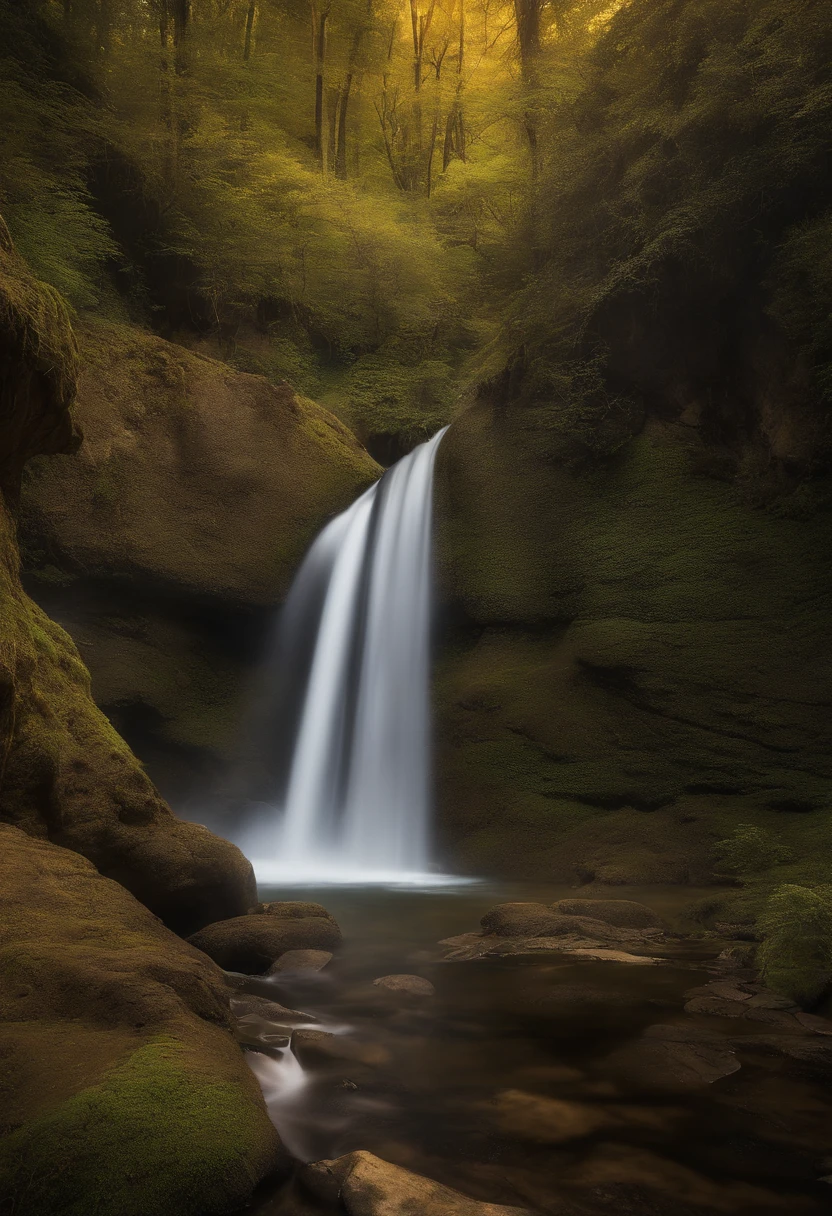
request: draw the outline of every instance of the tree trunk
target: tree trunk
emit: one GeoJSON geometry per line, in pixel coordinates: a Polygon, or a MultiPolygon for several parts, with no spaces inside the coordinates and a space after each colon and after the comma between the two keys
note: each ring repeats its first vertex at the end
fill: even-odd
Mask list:
{"type": "Polygon", "coordinates": [[[426,189],[427,197],[430,198],[432,189],[432,167],[439,121],[439,117],[437,113],[434,116],[427,161],[426,180],[426,189]]]}
{"type": "Polygon", "coordinates": [[[335,175],[342,180],[346,180],[348,175],[347,170],[347,156],[346,147],[347,115],[353,79],[353,72],[348,72],[341,92],[338,113],[338,124],[337,147],[335,162],[335,175]]]}
{"type": "Polygon", "coordinates": [[[466,158],[466,149],[464,115],[462,100],[464,80],[465,34],[465,15],[464,0],[460,0],[460,14],[458,32],[458,48],[457,77],[454,101],[446,123],[443,153],[443,173],[447,169],[454,154],[464,162],[466,158]]]}
{"type": "Polygon", "coordinates": [[[170,0],[173,17],[173,33],[175,66],[177,74],[183,74],[186,69],[186,57],[185,52],[186,34],[190,16],[190,0],[170,0]]]}
{"type": "Polygon", "coordinates": [[[326,89],[327,111],[327,154],[323,168],[325,173],[335,169],[338,146],[339,122],[339,112],[341,100],[341,90],[333,85],[326,89]]]}
{"type": "MultiPolygon", "coordinates": [[[[514,0],[515,13],[522,82],[527,93],[533,93],[539,85],[538,64],[540,52],[540,16],[542,0],[514,0]]],[[[537,115],[533,104],[529,104],[524,113],[524,125],[531,152],[533,177],[537,178],[539,171],[539,150],[537,128],[537,115]]]]}
{"type": "Polygon", "coordinates": [[[245,28],[245,32],[243,56],[244,62],[248,62],[250,58],[252,46],[252,38],[256,12],[256,0],[250,0],[247,12],[245,28]]]}
{"type": "Polygon", "coordinates": [[[324,75],[326,52],[326,29],[330,9],[319,11],[313,3],[313,30],[315,65],[315,135],[314,148],[317,161],[322,171],[324,170],[325,150],[323,135],[324,113],[324,75]]]}

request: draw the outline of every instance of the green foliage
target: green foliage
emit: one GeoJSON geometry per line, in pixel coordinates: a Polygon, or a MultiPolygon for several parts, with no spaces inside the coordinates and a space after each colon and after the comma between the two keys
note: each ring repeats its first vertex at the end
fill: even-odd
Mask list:
{"type": "MultiPolygon", "coordinates": [[[[543,164],[528,237],[537,259],[515,299],[511,327],[525,366],[524,394],[553,425],[571,426],[563,400],[587,401],[586,382],[597,377],[604,382],[575,420],[591,437],[598,418],[598,449],[606,450],[604,393],[631,393],[662,410],[680,398],[707,401],[711,431],[733,440],[748,424],[724,386],[730,381],[754,400],[753,360],[762,363],[773,333],[791,337],[795,364],[810,367],[819,415],[830,405],[830,225],[832,188],[828,167],[828,135],[832,114],[832,8],[823,0],[757,0],[636,0],[619,8],[584,55],[581,91],[545,103],[543,164]]],[[[823,426],[814,424],[808,447],[829,455],[823,426]]]]}
{"type": "Polygon", "coordinates": [[[93,307],[101,302],[102,265],[119,254],[105,221],[94,209],[87,182],[87,168],[99,127],[91,102],[62,77],[61,66],[50,53],[49,28],[39,26],[29,5],[0,5],[0,44],[7,52],[0,64],[0,208],[19,249],[37,276],[57,288],[77,307],[93,307]]]}
{"type": "Polygon", "coordinates": [[[772,989],[804,1005],[815,1003],[828,987],[832,978],[832,886],[811,888],[787,884],[779,887],[769,899],[757,923],[764,938],[756,956],[763,978],[772,989]]]}
{"type": "Polygon", "coordinates": [[[790,861],[791,853],[772,833],[757,825],[747,823],[738,825],[728,837],[718,842],[715,847],[718,860],[718,871],[744,878],[752,877],[779,864],[790,861]]]}

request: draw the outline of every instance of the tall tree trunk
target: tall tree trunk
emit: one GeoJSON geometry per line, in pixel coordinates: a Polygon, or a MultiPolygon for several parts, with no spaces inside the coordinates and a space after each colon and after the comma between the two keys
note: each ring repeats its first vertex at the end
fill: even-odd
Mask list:
{"type": "Polygon", "coordinates": [[[246,18],[243,56],[244,62],[248,62],[251,55],[253,31],[256,13],[256,0],[250,0],[246,18]]]}
{"type": "Polygon", "coordinates": [[[453,105],[447,118],[443,151],[443,173],[447,169],[454,154],[464,162],[466,158],[466,147],[464,115],[462,97],[464,82],[465,42],[465,15],[464,0],[460,0],[460,8],[458,32],[458,54],[455,92],[453,105]]]}
{"type": "Polygon", "coordinates": [[[325,150],[323,135],[324,117],[324,76],[326,53],[326,36],[329,8],[319,11],[314,1],[312,7],[315,68],[315,134],[314,147],[316,158],[320,167],[324,172],[325,150]]]}
{"type": "Polygon", "coordinates": [[[412,110],[412,121],[413,131],[407,177],[409,189],[414,190],[420,187],[423,174],[423,148],[421,90],[425,42],[431,26],[436,5],[436,0],[430,0],[427,12],[421,15],[418,10],[418,0],[410,0],[410,7],[413,48],[413,76],[414,96],[412,110]]]}
{"type": "Polygon", "coordinates": [[[169,0],[172,11],[175,67],[177,73],[181,75],[186,71],[186,35],[190,17],[190,0],[169,0]]]}
{"type": "Polygon", "coordinates": [[[430,198],[432,190],[432,168],[439,122],[439,116],[437,112],[433,119],[432,129],[427,160],[426,177],[426,189],[427,197],[430,198]]]}
{"type": "Polygon", "coordinates": [[[341,92],[338,113],[338,126],[337,147],[335,163],[335,175],[342,180],[346,180],[348,175],[347,170],[347,153],[346,149],[347,117],[353,79],[353,74],[350,70],[346,76],[341,92]]]}
{"type": "Polygon", "coordinates": [[[324,172],[329,172],[335,169],[338,147],[339,121],[339,112],[341,100],[341,90],[337,87],[331,86],[326,89],[327,113],[327,153],[324,165],[324,172]]]}
{"type": "MultiPolygon", "coordinates": [[[[514,0],[515,15],[522,81],[527,94],[533,94],[539,85],[538,65],[541,47],[540,40],[540,19],[542,0],[514,0]]],[[[531,152],[533,177],[538,176],[540,166],[536,108],[534,100],[527,96],[527,104],[524,114],[524,125],[531,152]]]]}
{"type": "Polygon", "coordinates": [[[341,91],[339,106],[337,149],[335,165],[335,175],[344,181],[347,177],[347,155],[346,151],[347,129],[347,116],[353,81],[357,67],[362,41],[372,19],[374,0],[367,0],[366,19],[354,31],[349,54],[347,72],[341,91]]]}

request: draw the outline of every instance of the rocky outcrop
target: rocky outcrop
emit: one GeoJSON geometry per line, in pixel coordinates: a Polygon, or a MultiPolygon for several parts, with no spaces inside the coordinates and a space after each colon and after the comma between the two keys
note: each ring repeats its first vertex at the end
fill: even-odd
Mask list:
{"type": "Polygon", "coordinates": [[[262,647],[274,605],[280,601],[305,549],[327,518],[347,505],[378,475],[378,467],[338,419],[288,387],[240,372],[135,328],[91,323],[79,327],[80,373],[76,411],[85,441],[72,459],[31,463],[22,493],[21,534],[29,591],[76,639],[92,672],[94,696],[171,796],[184,797],[196,772],[212,778],[210,770],[236,740],[248,667],[262,647]]]}
{"type": "Polygon", "coordinates": [[[86,855],[102,873],[119,881],[176,930],[191,932],[218,916],[242,914],[256,898],[252,869],[236,848],[199,827],[178,821],[159,796],[145,772],[90,697],[90,677],[71,638],[26,596],[20,582],[15,511],[21,464],[38,452],[73,451],[78,441],[71,408],[78,368],[76,347],[65,309],[56,293],[35,282],[0,231],[0,625],[0,819],[86,855]]]}
{"type": "Polygon", "coordinates": [[[251,915],[227,919],[208,925],[189,939],[192,944],[212,958],[222,969],[254,975],[269,972],[280,957],[290,951],[330,951],[341,943],[341,934],[336,922],[319,904],[282,902],[260,906],[263,910],[251,915]]]}
{"type": "Polygon", "coordinates": [[[438,1183],[386,1162],[368,1152],[362,1151],[348,1154],[335,1160],[316,1162],[303,1168],[301,1175],[303,1183],[315,1196],[330,1202],[340,1201],[343,1210],[351,1216],[408,1216],[417,1212],[422,1216],[528,1216],[524,1209],[497,1205],[472,1199],[438,1183]]]}
{"type": "Polygon", "coordinates": [[[227,989],[221,972],[209,959],[173,935],[120,885],[101,876],[86,858],[0,824],[0,1047],[4,1081],[0,1091],[0,1207],[21,1216],[88,1211],[118,1212],[120,1216],[194,1216],[235,1211],[246,1201],[257,1181],[285,1160],[255,1080],[231,1035],[227,989]]]}
{"type": "Polygon", "coordinates": [[[832,662],[827,641],[832,621],[832,554],[829,547],[828,491],[823,480],[810,481],[769,507],[757,506],[722,475],[719,452],[702,437],[694,412],[673,423],[655,420],[610,457],[580,466],[546,454],[522,408],[480,401],[455,421],[439,450],[437,466],[438,559],[449,624],[436,680],[440,825],[454,864],[478,872],[534,876],[572,883],[712,882],[715,844],[741,822],[759,825],[789,848],[807,881],[824,881],[822,858],[832,846],[832,715],[832,662]]]}
{"type": "Polygon", "coordinates": [[[650,965],[660,961],[653,955],[661,952],[667,937],[659,926],[635,927],[634,922],[660,922],[647,907],[627,901],[606,901],[575,900],[558,902],[551,906],[530,902],[513,902],[496,905],[481,918],[482,932],[462,934],[445,940],[440,944],[449,949],[446,960],[463,961],[493,956],[508,957],[552,951],[581,958],[639,965],[650,965]],[[603,919],[561,911],[561,904],[600,906],[603,919]],[[614,906],[620,902],[625,909],[619,913],[614,906]]]}

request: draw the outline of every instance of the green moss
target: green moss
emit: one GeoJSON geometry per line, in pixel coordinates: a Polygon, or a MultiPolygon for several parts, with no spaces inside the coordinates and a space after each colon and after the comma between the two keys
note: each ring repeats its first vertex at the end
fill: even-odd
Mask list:
{"type": "MultiPolygon", "coordinates": [[[[115,1211],[121,1216],[208,1216],[233,1210],[250,1192],[259,1177],[252,1170],[252,1148],[263,1136],[261,1114],[240,1087],[232,1082],[214,1082],[196,1065],[187,1047],[171,1035],[157,1035],[98,1084],[71,1097],[51,1113],[22,1126],[0,1143],[0,1191],[12,1200],[15,1216],[107,1216],[115,1211]]],[[[269,1146],[260,1145],[260,1156],[266,1155],[269,1146]]]]}
{"type": "Polygon", "coordinates": [[[700,449],[689,431],[654,425],[605,463],[580,468],[553,463],[537,450],[520,410],[514,418],[482,404],[458,418],[439,450],[437,475],[438,557],[443,587],[468,622],[438,663],[435,685],[441,813],[450,847],[472,868],[543,874],[573,882],[577,871],[611,883],[636,874],[649,881],[715,882],[716,844],[745,822],[792,854],[756,876],[755,882],[809,881],[832,855],[832,825],[824,811],[832,802],[832,736],[824,713],[832,680],[826,642],[832,623],[832,568],[827,551],[828,512],[821,506],[799,518],[750,507],[733,488],[699,473],[700,449]]]}

